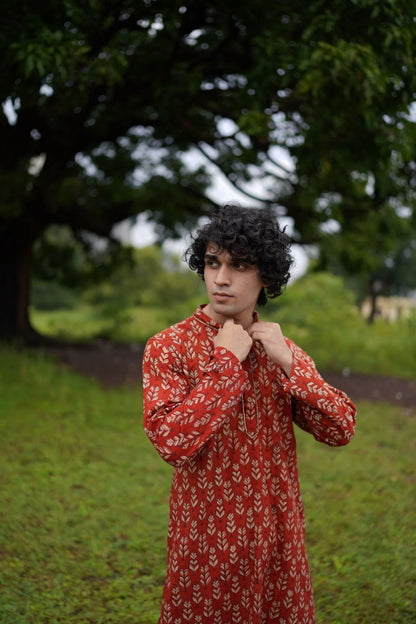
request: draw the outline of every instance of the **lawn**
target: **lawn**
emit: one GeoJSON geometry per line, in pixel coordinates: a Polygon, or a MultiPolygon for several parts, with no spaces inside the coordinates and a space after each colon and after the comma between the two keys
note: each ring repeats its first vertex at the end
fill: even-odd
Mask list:
{"type": "MultiPolygon", "coordinates": [[[[157,624],[165,566],[165,548],[171,468],[158,457],[141,429],[141,388],[104,391],[96,383],[65,371],[34,352],[19,352],[5,348],[0,354],[0,449],[2,460],[0,483],[0,621],[4,624],[95,624],[157,624]]],[[[414,624],[416,620],[416,569],[413,561],[416,550],[416,485],[415,481],[416,419],[388,405],[359,405],[357,434],[349,446],[339,449],[327,448],[300,431],[298,437],[301,483],[306,510],[308,551],[315,591],[318,624],[414,624]]]]}

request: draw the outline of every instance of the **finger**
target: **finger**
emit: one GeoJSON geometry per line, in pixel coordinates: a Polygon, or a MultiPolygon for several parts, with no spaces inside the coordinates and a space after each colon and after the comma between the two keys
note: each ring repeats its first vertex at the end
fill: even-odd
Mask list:
{"type": "Polygon", "coordinates": [[[267,333],[266,332],[265,328],[258,326],[258,323],[254,323],[254,324],[250,326],[247,330],[247,332],[251,335],[249,336],[258,335],[256,336],[267,333]]]}
{"type": "Polygon", "coordinates": [[[261,335],[255,330],[254,330],[249,334],[253,341],[256,340],[261,340],[261,335]]]}
{"type": "Polygon", "coordinates": [[[235,323],[233,318],[229,318],[224,322],[223,327],[226,327],[228,325],[234,325],[235,323]]]}

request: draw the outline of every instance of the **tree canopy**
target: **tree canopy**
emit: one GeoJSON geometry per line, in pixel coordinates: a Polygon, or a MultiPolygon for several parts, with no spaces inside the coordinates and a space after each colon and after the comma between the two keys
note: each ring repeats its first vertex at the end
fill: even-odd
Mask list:
{"type": "Polygon", "coordinates": [[[210,178],[207,170],[195,156],[198,152],[249,197],[253,192],[249,182],[258,181],[256,199],[294,220],[294,239],[302,244],[321,244],[323,261],[336,253],[338,262],[355,272],[396,251],[398,235],[415,227],[415,122],[411,114],[416,92],[414,2],[409,0],[334,0],[288,1],[248,0],[232,1],[170,0],[61,0],[20,0],[2,9],[0,43],[0,98],[4,106],[0,118],[0,242],[3,309],[0,314],[0,332],[5,338],[30,332],[28,317],[32,247],[50,225],[67,225],[82,242],[91,234],[110,236],[115,223],[148,211],[163,233],[175,233],[180,225],[190,226],[214,204],[207,193],[210,178]]]}

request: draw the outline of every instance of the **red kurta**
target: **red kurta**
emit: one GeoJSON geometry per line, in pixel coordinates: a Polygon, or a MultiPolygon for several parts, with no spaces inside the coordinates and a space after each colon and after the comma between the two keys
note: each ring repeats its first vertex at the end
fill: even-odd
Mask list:
{"type": "Polygon", "coordinates": [[[242,364],[227,348],[214,348],[213,339],[220,326],[206,316],[201,307],[188,319],[154,336],[146,347],[143,365],[145,431],[162,458],[175,467],[172,483],[168,537],[168,564],[160,624],[313,624],[315,620],[312,588],[305,549],[303,504],[300,497],[293,421],[320,441],[333,446],[345,445],[354,433],[355,407],[346,395],[327,384],[318,373],[311,358],[291,341],[286,340],[294,356],[290,379],[272,362],[259,342],[254,343],[248,356],[242,364]]]}

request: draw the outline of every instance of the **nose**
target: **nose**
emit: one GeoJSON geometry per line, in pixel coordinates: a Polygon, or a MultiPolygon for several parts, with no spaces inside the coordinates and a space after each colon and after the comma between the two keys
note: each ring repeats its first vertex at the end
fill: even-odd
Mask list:
{"type": "Polygon", "coordinates": [[[222,264],[216,274],[215,281],[217,285],[229,285],[231,280],[230,279],[230,271],[228,267],[224,264],[222,264]]]}

